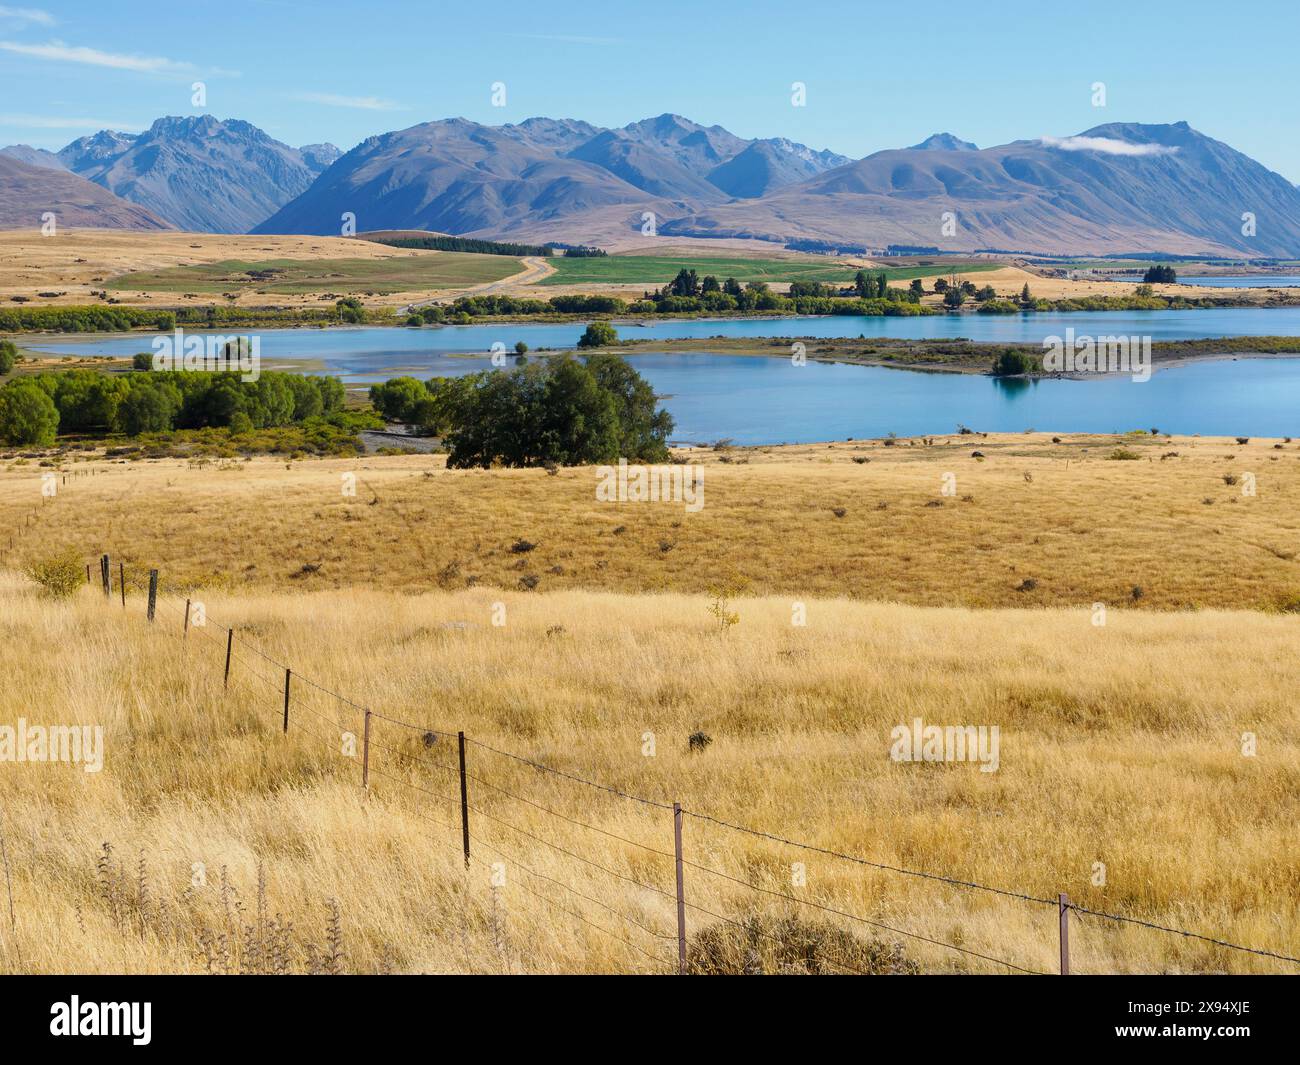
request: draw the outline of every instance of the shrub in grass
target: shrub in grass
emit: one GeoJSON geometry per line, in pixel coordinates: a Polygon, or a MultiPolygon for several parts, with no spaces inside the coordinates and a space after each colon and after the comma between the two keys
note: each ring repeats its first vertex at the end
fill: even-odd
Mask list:
{"type": "Polygon", "coordinates": [[[76,551],[70,548],[31,564],[27,569],[28,576],[40,586],[45,594],[56,599],[70,598],[85,581],[84,563],[76,551]]]}
{"type": "Polygon", "coordinates": [[[799,917],[752,914],[728,923],[716,922],[693,935],[688,953],[688,973],[700,975],[831,975],[847,971],[878,975],[908,975],[920,972],[916,963],[906,958],[900,946],[856,937],[849,931],[828,922],[808,921],[799,917]]]}

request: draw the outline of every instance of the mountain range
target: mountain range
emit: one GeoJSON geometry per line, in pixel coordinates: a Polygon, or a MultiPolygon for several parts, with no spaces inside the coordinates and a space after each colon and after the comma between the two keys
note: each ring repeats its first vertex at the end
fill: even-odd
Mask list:
{"type": "MultiPolygon", "coordinates": [[[[1145,252],[1286,257],[1300,255],[1300,190],[1276,173],[1183,122],[1167,124],[1110,123],[1067,137],[1040,137],[982,149],[949,133],[936,133],[912,147],[882,151],[856,161],[779,138],[749,139],[667,113],[618,128],[602,128],[580,120],[541,118],[495,127],[453,117],[371,137],[344,154],[328,143],[292,148],[246,122],[204,116],[160,119],[140,135],[101,131],[53,153],[20,145],[0,150],[10,163],[87,179],[114,195],[97,207],[87,200],[82,213],[104,212],[102,225],[123,225],[123,199],[146,209],[145,215],[183,229],[225,232],[338,234],[345,215],[355,216],[358,231],[416,229],[517,240],[615,244],[640,237],[651,216],[657,235],[679,238],[735,238],[881,250],[890,245],[1058,254],[1145,252]]],[[[8,216],[6,182],[0,181],[0,220],[8,216]]]]}
{"type": "Polygon", "coordinates": [[[142,134],[134,135],[104,131],[72,142],[57,154],[67,169],[100,185],[119,196],[143,205],[181,230],[243,233],[304,191],[341,154],[333,145],[314,145],[298,150],[275,140],[253,125],[239,120],[220,121],[210,115],[161,118],[142,134]]]}
{"type": "Polygon", "coordinates": [[[434,121],[367,139],[340,158],[311,188],[255,228],[258,233],[308,232],[337,234],[342,213],[352,212],[363,230],[420,229],[488,235],[546,232],[544,239],[592,242],[625,229],[624,220],[648,211],[667,219],[742,197],[755,198],[850,162],[846,157],[813,150],[783,139],[745,140],[718,126],[705,127],[679,116],[668,114],[608,130],[581,121],[534,118],[518,124],[490,127],[461,118],[434,121]]]}

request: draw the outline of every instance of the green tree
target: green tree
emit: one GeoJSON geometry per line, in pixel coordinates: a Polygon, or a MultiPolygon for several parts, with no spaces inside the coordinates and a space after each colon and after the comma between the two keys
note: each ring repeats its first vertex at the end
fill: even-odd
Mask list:
{"type": "Polygon", "coordinates": [[[0,340],[0,375],[5,375],[11,372],[18,359],[17,346],[10,340],[0,340]]]}
{"type": "Polygon", "coordinates": [[[700,294],[700,285],[697,271],[693,269],[681,268],[678,273],[668,287],[668,294],[676,296],[694,297],[700,294]]]}
{"type": "Polygon", "coordinates": [[[428,393],[423,383],[412,377],[397,377],[371,386],[370,399],[373,406],[387,421],[402,422],[411,422],[416,418],[418,405],[428,397],[428,393]]]}
{"type": "Polygon", "coordinates": [[[992,373],[996,376],[1016,376],[1041,371],[1042,367],[1041,358],[1032,353],[1021,350],[1007,348],[993,358],[992,373]]]}
{"type": "Polygon", "coordinates": [[[492,371],[443,382],[430,389],[431,399],[445,414],[450,427],[444,437],[449,449],[449,467],[529,466],[556,463],[568,465],[611,462],[620,456],[652,461],[667,457],[664,442],[673,424],[665,412],[655,411],[653,390],[620,357],[596,354],[583,363],[565,355],[510,372],[492,371]]]}
{"type": "Polygon", "coordinates": [[[911,295],[919,299],[924,293],[924,284],[920,278],[914,278],[910,283],[909,291],[911,295]]]}
{"type": "Polygon", "coordinates": [[[417,406],[415,421],[426,435],[441,435],[462,420],[461,412],[472,392],[473,380],[468,377],[452,378],[431,378],[424,383],[426,395],[417,406]]]}
{"type": "Polygon", "coordinates": [[[667,439],[674,427],[674,420],[666,410],[656,408],[656,397],[652,386],[622,357],[615,354],[603,353],[586,357],[586,364],[599,387],[613,397],[619,427],[617,449],[619,456],[648,463],[659,463],[668,461],[667,439]]]}
{"type": "Polygon", "coordinates": [[[286,381],[293,395],[293,403],[292,420],[296,422],[320,416],[324,410],[322,395],[311,378],[297,375],[288,375],[286,381]]]}
{"type": "Polygon", "coordinates": [[[1177,273],[1173,266],[1166,265],[1153,265],[1146,270],[1143,279],[1145,283],[1151,284],[1155,283],[1172,284],[1177,281],[1177,273]]]}
{"type": "Polygon", "coordinates": [[[346,391],[340,379],[332,376],[313,376],[309,378],[314,384],[321,396],[323,414],[329,414],[343,409],[346,399],[346,391]]]}
{"type": "Polygon", "coordinates": [[[171,430],[174,426],[175,419],[182,406],[182,399],[179,390],[168,380],[151,376],[136,381],[115,412],[114,427],[117,431],[131,435],[171,430]]]}
{"type": "Polygon", "coordinates": [[[295,398],[293,389],[289,382],[287,374],[267,374],[261,376],[253,386],[255,390],[255,400],[248,412],[256,427],[276,427],[290,424],[294,421],[295,398]]]}
{"type": "Polygon", "coordinates": [[[61,373],[40,375],[39,382],[46,391],[51,393],[60,417],[60,430],[65,433],[107,430],[112,424],[119,404],[131,389],[131,379],[124,376],[111,376],[93,371],[70,371],[61,373]]]}
{"type": "Polygon", "coordinates": [[[589,324],[576,345],[580,348],[596,348],[613,346],[618,343],[617,333],[609,322],[597,321],[589,324]]]}
{"type": "Polygon", "coordinates": [[[59,413],[51,397],[35,381],[19,379],[11,382],[0,390],[0,439],[11,445],[49,446],[54,443],[59,425],[59,413]]]}

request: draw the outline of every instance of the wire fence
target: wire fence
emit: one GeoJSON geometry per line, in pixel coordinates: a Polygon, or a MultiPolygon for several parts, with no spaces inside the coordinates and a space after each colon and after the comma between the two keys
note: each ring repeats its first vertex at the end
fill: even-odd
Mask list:
{"type": "MultiPolygon", "coordinates": [[[[223,686],[237,685],[267,701],[266,718],[277,720],[284,734],[304,732],[360,767],[362,791],[370,793],[372,776],[401,788],[418,804],[408,812],[454,834],[442,843],[461,850],[465,866],[487,869],[495,886],[514,885],[561,913],[620,942],[654,962],[656,971],[698,972],[687,931],[701,916],[738,929],[741,941],[765,940],[788,946],[753,914],[722,913],[698,900],[698,885],[706,878],[754,901],[778,899],[790,912],[806,911],[937,948],[959,960],[974,959],[1006,973],[1048,975],[1047,971],[951,939],[802,894],[765,885],[684,853],[683,830],[685,820],[724,834],[758,840],[793,853],[807,853],[895,877],[917,878],[963,892],[985,894],[1017,905],[1052,911],[1060,974],[1070,974],[1070,914],[1202,942],[1215,948],[1278,961],[1288,972],[1300,959],[1278,951],[1233,942],[1223,937],[1078,905],[1062,893],[1051,897],[947,874],[896,865],[810,843],[647,796],[544,763],[442,726],[408,721],[371,708],[281,661],[234,627],[223,625],[206,613],[197,621],[194,602],[181,590],[162,584],[154,569],[149,573],[147,616],[154,623],[158,606],[168,614],[166,634],[187,641],[198,635],[223,653],[223,686]],[[553,787],[575,785],[659,820],[649,830],[666,836],[671,821],[673,848],[653,845],[555,808],[556,804],[502,783],[490,768],[498,760],[553,787]],[[663,880],[618,870],[604,853],[596,858],[571,841],[552,838],[534,824],[524,827],[509,811],[520,807],[535,811],[545,824],[566,825],[637,856],[663,880]],[[581,888],[575,875],[562,879],[533,868],[506,839],[522,847],[542,848],[582,875],[639,894],[617,905],[581,888]],[[670,905],[676,919],[655,922],[648,900],[670,905]],[[505,879],[504,866],[481,858],[484,850],[532,880],[505,879]],[[404,730],[423,750],[410,750],[382,729],[404,730]],[[418,783],[406,778],[413,766],[429,769],[431,778],[418,783]],[[333,707],[332,714],[312,705],[304,690],[333,707]],[[454,762],[434,756],[453,744],[454,762]],[[593,921],[584,907],[601,909],[602,919],[593,921]],[[685,888],[687,870],[697,885],[689,894],[685,888]],[[334,735],[321,731],[321,721],[338,731],[334,735]],[[483,823],[493,826],[493,839],[484,833],[483,823]],[[491,807],[479,794],[501,801],[491,807]],[[428,812],[435,803],[443,817],[428,812]]],[[[864,974],[849,958],[821,953],[816,964],[843,973],[864,974]]],[[[106,599],[113,601],[109,556],[101,556],[100,571],[106,599]]]]}
{"type": "Polygon", "coordinates": [[[40,482],[40,503],[29,506],[20,506],[18,520],[8,520],[0,530],[0,563],[8,564],[29,533],[40,528],[42,518],[57,500],[59,492],[71,482],[76,482],[82,478],[96,476],[107,472],[97,467],[78,467],[66,469],[57,468],[39,470],[40,482]]]}

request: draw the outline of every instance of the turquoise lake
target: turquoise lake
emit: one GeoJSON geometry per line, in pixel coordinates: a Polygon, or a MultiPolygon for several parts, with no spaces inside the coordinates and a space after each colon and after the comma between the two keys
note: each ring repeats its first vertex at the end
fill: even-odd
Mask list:
{"type": "MultiPolygon", "coordinates": [[[[959,423],[983,431],[1111,432],[1153,427],[1173,433],[1300,437],[1300,359],[1222,360],[1160,370],[1142,384],[1125,377],[1080,381],[1054,380],[1004,382],[980,375],[939,374],[811,362],[797,367],[787,358],[641,353],[629,359],[663,397],[676,422],[675,440],[693,442],[730,438],[741,444],[803,442],[859,437],[953,432],[959,423]]],[[[978,341],[1035,343],[1073,327],[1077,335],[1148,335],[1158,340],[1250,335],[1300,335],[1300,308],[1015,315],[1009,316],[953,315],[912,318],[821,317],[754,320],[678,320],[618,326],[621,337],[644,339],[723,336],[898,337],[963,337],[978,341]]],[[[583,324],[491,324],[418,329],[379,327],[261,331],[264,370],[310,358],[357,386],[400,374],[422,377],[459,375],[488,368],[491,345],[565,348],[577,343],[583,324]]],[[[149,350],[149,335],[34,338],[27,346],[50,353],[120,355],[149,350]]]]}

